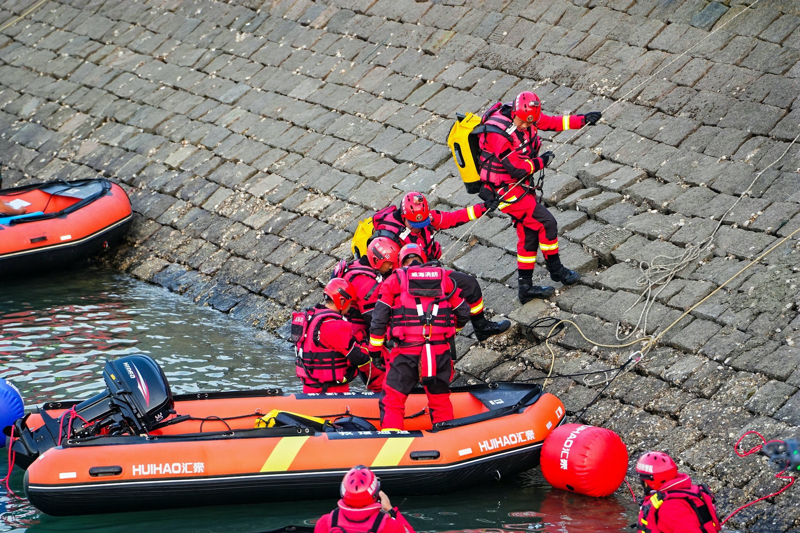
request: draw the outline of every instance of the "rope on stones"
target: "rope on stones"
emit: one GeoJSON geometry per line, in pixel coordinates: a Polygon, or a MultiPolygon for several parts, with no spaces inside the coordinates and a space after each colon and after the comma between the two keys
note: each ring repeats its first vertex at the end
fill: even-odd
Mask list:
{"type": "MultiPolygon", "coordinates": [[[[712,297],[735,279],[792,238],[800,232],[800,226],[750,262],[708,295],[690,307],[655,337],[648,335],[617,345],[604,344],[592,340],[587,337],[576,323],[570,320],[560,320],[553,317],[544,317],[533,321],[527,326],[532,328],[552,326],[545,337],[544,342],[551,356],[551,362],[547,376],[520,381],[524,382],[544,379],[542,387],[546,386],[551,377],[565,377],[569,378],[587,375],[604,374],[605,379],[595,381],[590,383],[586,377],[583,381],[585,385],[590,387],[605,382],[604,386],[595,396],[581,411],[576,418],[576,422],[580,421],[614,381],[624,374],[632,370],[650,351],[663,336],[695,309],[712,297]],[[615,368],[575,374],[556,375],[552,374],[555,362],[555,353],[549,340],[559,334],[563,328],[565,324],[575,327],[583,339],[598,347],[615,349],[629,347],[639,343],[645,343],[640,349],[633,352],[625,363],[615,368]],[[607,373],[615,371],[614,376],[609,379],[607,373]],[[543,325],[548,320],[553,322],[543,325]]],[[[486,374],[510,359],[504,359],[485,372],[486,374]]],[[[487,381],[466,371],[460,371],[487,384],[487,381]]],[[[510,358],[514,359],[530,348],[525,348],[510,358]]]]}
{"type": "MultiPolygon", "coordinates": [[[[679,54],[671,61],[650,75],[620,98],[614,101],[602,111],[603,115],[611,109],[622,102],[644,85],[648,83],[666,69],[685,56],[695,48],[707,40],[741,15],[749,10],[754,8],[761,0],[755,0],[754,2],[732,17],[719,27],[711,32],[703,38],[683,52],[679,54]]],[[[569,143],[581,133],[582,128],[575,132],[572,136],[562,143],[555,142],[557,146],[553,153],[557,152],[562,147],[569,143]]],[[[570,160],[574,155],[567,158],[565,162],[570,160]]]]}
{"type": "MultiPolygon", "coordinates": [[[[582,382],[589,387],[605,382],[608,386],[632,362],[637,363],[641,359],[643,352],[652,346],[652,338],[646,337],[617,345],[604,344],[593,341],[586,336],[578,324],[570,320],[553,317],[540,317],[526,326],[531,329],[542,328],[550,328],[547,334],[539,343],[543,342],[551,357],[548,373],[544,376],[516,381],[525,382],[544,380],[542,387],[546,386],[552,378],[568,378],[604,374],[604,379],[594,380],[584,377],[582,382]],[[564,330],[566,325],[570,325],[575,328],[583,339],[596,346],[613,349],[629,347],[639,343],[647,343],[642,349],[635,351],[626,362],[619,366],[614,368],[568,374],[552,374],[555,363],[555,353],[549,341],[558,335],[564,330]],[[617,372],[612,379],[608,377],[609,372],[617,372]]],[[[526,347],[509,358],[505,358],[482,372],[487,374],[504,363],[517,358],[532,347],[526,347]]],[[[467,371],[459,370],[464,374],[468,375],[484,383],[490,382],[467,371]]]]}
{"type": "MultiPolygon", "coordinates": [[[[765,252],[760,255],[740,270],[711,293],[689,308],[674,321],[655,337],[644,337],[633,342],[638,342],[644,340],[650,339],[648,343],[640,352],[640,355],[632,364],[621,370],[612,378],[607,382],[605,386],[585,408],[581,411],[579,420],[583,417],[586,411],[599,399],[602,394],[620,375],[633,369],[662,337],[668,331],[699,306],[712,297],[732,281],[790,239],[800,232],[800,226],[791,233],[772,246],[765,252]]],[[[630,362],[633,357],[638,352],[634,352],[628,362],[630,362]]]]}
{"type": "MultiPolygon", "coordinates": [[[[734,450],[738,457],[745,457],[763,450],[761,449],[768,444],[780,441],[772,440],[768,441],[757,431],[751,430],[742,435],[734,445],[734,450]],[[740,452],[739,446],[744,439],[750,434],[754,434],[761,439],[761,443],[745,452],[740,452]]],[[[720,524],[722,526],[732,517],[742,510],[764,500],[778,495],[789,489],[794,483],[796,478],[789,475],[785,475],[786,469],[775,474],[775,478],[783,480],[788,482],[779,490],[750,502],[739,507],[729,514],[720,524]]]]}
{"type": "MultiPolygon", "coordinates": [[[[630,310],[643,301],[643,306],[636,323],[628,334],[620,337],[621,324],[617,324],[616,339],[621,340],[626,340],[638,332],[646,333],[647,329],[647,323],[650,311],[658,296],[675,276],[686,267],[697,260],[707,251],[712,249],[714,239],[717,233],[722,226],[726,216],[728,216],[744,197],[752,193],[753,187],[762,174],[780,161],[800,138],[799,133],[776,160],[756,174],[754,178],[749,185],[721,217],[711,235],[696,244],[689,243],[680,256],[657,255],[649,262],[640,262],[639,268],[643,275],[637,280],[637,285],[646,287],[635,302],[628,308],[626,312],[630,310]],[[659,290],[653,290],[660,286],[659,290]]],[[[753,264],[751,263],[713,292],[690,309],[695,308],[753,264]]],[[[670,328],[676,324],[674,323],[656,337],[657,340],[670,328]]],[[[681,315],[682,319],[688,312],[681,315]]]]}
{"type": "Polygon", "coordinates": [[[48,1],[46,0],[41,0],[25,11],[18,17],[0,26],[0,32],[1,32],[13,25],[22,20],[27,16],[32,13],[48,1]]]}

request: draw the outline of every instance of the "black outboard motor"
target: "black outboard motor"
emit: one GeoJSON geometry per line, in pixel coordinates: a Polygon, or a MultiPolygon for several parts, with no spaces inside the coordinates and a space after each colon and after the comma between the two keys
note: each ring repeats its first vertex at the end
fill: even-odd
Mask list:
{"type": "Polygon", "coordinates": [[[34,431],[28,430],[25,417],[15,423],[15,435],[18,439],[13,446],[19,466],[26,469],[36,458],[47,450],[71,439],[80,439],[102,435],[144,435],[173,412],[174,401],[167,379],[158,364],[149,356],[138,354],[120,358],[106,363],[103,374],[107,390],[75,406],[73,410],[64,412],[59,418],[52,418],[44,409],[39,410],[45,424],[34,431]]]}

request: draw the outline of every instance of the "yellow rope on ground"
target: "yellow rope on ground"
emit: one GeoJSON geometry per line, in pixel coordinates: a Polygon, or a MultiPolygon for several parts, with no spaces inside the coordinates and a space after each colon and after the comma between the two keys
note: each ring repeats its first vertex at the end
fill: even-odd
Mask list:
{"type": "Polygon", "coordinates": [[[775,244],[769,249],[753,260],[721,285],[707,296],[705,297],[685,311],[682,315],[656,336],[653,342],[657,342],[665,333],[673,327],[692,311],[710,298],[725,286],[777,248],[789,240],[800,231],[800,226],[798,228],[775,244]]]}
{"type": "MultiPolygon", "coordinates": [[[[639,343],[645,343],[639,352],[643,356],[647,354],[665,334],[694,310],[705,302],[743,273],[749,269],[800,232],[800,226],[753,260],[723,283],[708,295],[689,308],[655,337],[648,335],[623,344],[613,345],[596,342],[588,338],[583,332],[578,324],[570,320],[560,320],[554,324],[547,334],[545,345],[551,356],[551,362],[547,377],[543,384],[543,387],[547,385],[553,370],[555,361],[555,353],[550,343],[550,338],[556,328],[563,324],[571,325],[576,328],[583,339],[595,346],[606,348],[623,348],[632,346],[639,343]]],[[[611,380],[618,378],[622,373],[630,371],[639,361],[635,361],[633,365],[628,366],[611,380]]]]}
{"type": "Polygon", "coordinates": [[[13,20],[7,23],[0,27],[0,31],[3,31],[23,19],[30,14],[47,2],[47,0],[41,0],[27,10],[23,12],[20,16],[13,20]]]}
{"type": "Polygon", "coordinates": [[[569,324],[576,328],[581,337],[592,345],[605,348],[625,348],[643,342],[649,343],[639,351],[646,353],[655,341],[651,336],[647,336],[618,345],[612,345],[595,342],[587,337],[583,332],[578,324],[570,320],[559,320],[550,330],[547,335],[545,341],[545,345],[551,356],[551,362],[547,377],[543,383],[542,387],[546,386],[551,377],[555,361],[555,353],[550,343],[550,339],[555,329],[562,324],[569,324]]]}

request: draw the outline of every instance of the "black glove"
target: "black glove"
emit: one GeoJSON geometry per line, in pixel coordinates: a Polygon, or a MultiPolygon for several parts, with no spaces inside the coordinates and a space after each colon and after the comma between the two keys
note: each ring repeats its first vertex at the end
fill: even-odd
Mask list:
{"type": "Polygon", "coordinates": [[[541,154],[539,156],[542,160],[544,167],[550,166],[549,165],[555,157],[555,156],[554,152],[550,151],[548,151],[541,154]]]}
{"type": "Polygon", "coordinates": [[[602,117],[602,112],[590,112],[582,115],[585,120],[585,124],[592,126],[596,124],[602,117]]]}
{"type": "Polygon", "coordinates": [[[483,206],[487,209],[487,212],[491,212],[499,207],[500,201],[498,197],[495,197],[490,199],[483,202],[483,206]]]}

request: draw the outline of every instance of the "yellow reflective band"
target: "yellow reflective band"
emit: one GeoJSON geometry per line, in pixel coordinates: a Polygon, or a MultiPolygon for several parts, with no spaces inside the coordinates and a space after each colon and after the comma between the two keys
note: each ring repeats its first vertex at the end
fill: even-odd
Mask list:
{"type": "Polygon", "coordinates": [[[569,115],[565,115],[564,117],[563,115],[563,130],[569,130],[570,128],[569,123],[570,117],[569,115]]]}
{"type": "Polygon", "coordinates": [[[384,342],[384,338],[380,338],[370,337],[370,345],[378,347],[383,346],[384,342]]]}
{"type": "Polygon", "coordinates": [[[663,504],[663,500],[658,497],[658,493],[657,493],[652,496],[650,501],[655,509],[657,509],[663,504]]]}
{"type": "Polygon", "coordinates": [[[478,304],[473,307],[470,308],[471,315],[472,314],[477,314],[479,313],[483,310],[484,304],[482,299],[478,304]]]}
{"type": "Polygon", "coordinates": [[[299,437],[291,436],[293,437],[282,437],[264,464],[260,471],[265,472],[287,471],[293,461],[306,441],[311,437],[306,436],[299,437]]]}
{"type": "Polygon", "coordinates": [[[475,206],[470,206],[468,207],[467,208],[468,216],[469,220],[474,220],[477,218],[475,214],[474,207],[475,206]]]}
{"type": "Polygon", "coordinates": [[[372,467],[397,466],[415,438],[395,438],[387,439],[377,456],[371,465],[372,467]]]}
{"type": "Polygon", "coordinates": [[[544,251],[550,251],[556,249],[558,249],[558,243],[548,245],[548,244],[539,243],[540,248],[544,251]]]}
{"type": "Polygon", "coordinates": [[[527,160],[531,168],[530,171],[531,175],[533,172],[534,174],[535,168],[531,160],[527,160]]]}
{"type": "Polygon", "coordinates": [[[499,203],[499,209],[502,210],[506,207],[508,207],[513,202],[517,199],[516,196],[513,196],[509,198],[508,197],[507,201],[499,203]]]}
{"type": "Polygon", "coordinates": [[[648,525],[648,523],[645,519],[641,519],[640,521],[642,525],[648,525]]]}
{"type": "Polygon", "coordinates": [[[525,263],[535,263],[536,261],[536,256],[530,257],[526,257],[518,255],[517,254],[517,258],[518,262],[525,263]]]}

